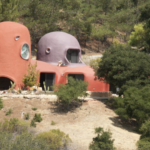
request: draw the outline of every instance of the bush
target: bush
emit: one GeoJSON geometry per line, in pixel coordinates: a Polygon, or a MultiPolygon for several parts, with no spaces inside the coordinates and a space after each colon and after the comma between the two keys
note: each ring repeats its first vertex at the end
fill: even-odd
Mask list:
{"type": "Polygon", "coordinates": [[[36,111],[38,109],[35,107],[33,107],[32,110],[36,111]]]}
{"type": "Polygon", "coordinates": [[[5,116],[6,114],[6,116],[12,114],[12,109],[10,109],[6,112],[5,116]]]}
{"type": "Polygon", "coordinates": [[[93,137],[93,140],[89,147],[90,150],[113,150],[115,149],[113,145],[114,140],[111,139],[111,133],[109,131],[105,131],[100,127],[95,129],[95,133],[98,134],[94,139],[93,137]]]}
{"type": "Polygon", "coordinates": [[[3,102],[1,98],[0,99],[0,111],[3,107],[3,102]]]}
{"type": "Polygon", "coordinates": [[[24,75],[24,77],[22,81],[23,82],[25,87],[29,86],[30,87],[31,87],[38,84],[39,72],[40,71],[36,70],[37,64],[31,65],[33,64],[29,64],[28,67],[28,74],[26,75],[24,75]]]}
{"type": "Polygon", "coordinates": [[[137,144],[138,146],[138,150],[149,150],[150,148],[150,120],[146,120],[148,121],[145,121],[145,123],[143,123],[139,131],[143,134],[141,136],[140,139],[137,144]]]}
{"type": "Polygon", "coordinates": [[[41,122],[42,121],[41,114],[35,114],[34,118],[32,119],[36,122],[41,122]]]}
{"type": "Polygon", "coordinates": [[[30,127],[36,127],[36,124],[34,120],[32,118],[30,125],[30,127]]]}
{"type": "Polygon", "coordinates": [[[37,135],[37,138],[41,140],[39,141],[46,141],[46,143],[48,143],[49,148],[53,150],[57,150],[61,147],[62,148],[66,147],[69,143],[70,141],[71,143],[71,140],[68,135],[67,135],[63,132],[58,129],[55,129],[51,130],[47,132],[39,133],[41,134],[37,135]]]}
{"type": "Polygon", "coordinates": [[[80,97],[87,96],[87,92],[86,94],[88,84],[87,82],[79,80],[76,80],[71,77],[66,78],[68,79],[68,83],[64,85],[60,84],[54,87],[55,88],[54,95],[55,93],[58,97],[58,102],[63,104],[67,106],[69,106],[70,103],[74,101],[78,102],[79,101],[78,99],[79,95],[80,97]]]}
{"type": "Polygon", "coordinates": [[[90,67],[94,69],[94,70],[96,73],[99,67],[99,64],[101,60],[100,56],[99,58],[95,59],[93,59],[91,60],[89,66],[90,64],[90,67]]]}
{"type": "Polygon", "coordinates": [[[29,113],[25,113],[27,114],[24,114],[25,120],[29,120],[30,116],[29,117],[29,113]]]}
{"type": "Polygon", "coordinates": [[[56,122],[52,121],[51,120],[51,125],[56,125],[56,122]]]}
{"type": "Polygon", "coordinates": [[[116,105],[117,109],[115,111],[118,115],[126,119],[132,118],[136,119],[136,120],[139,125],[139,126],[147,120],[149,119],[150,113],[150,87],[147,86],[140,89],[133,87],[129,88],[125,93],[124,91],[124,98],[115,98],[116,100],[116,105]]]}
{"type": "Polygon", "coordinates": [[[10,120],[5,119],[5,121],[0,123],[0,131],[3,131],[11,133],[15,133],[15,132],[19,133],[26,132],[28,128],[28,124],[23,121],[19,121],[19,120],[15,118],[11,118],[10,120]]]}

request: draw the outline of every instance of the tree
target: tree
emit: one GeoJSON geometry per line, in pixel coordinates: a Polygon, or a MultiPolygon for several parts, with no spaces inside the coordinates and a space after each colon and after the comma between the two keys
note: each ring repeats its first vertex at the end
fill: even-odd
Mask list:
{"type": "Polygon", "coordinates": [[[136,47],[140,48],[144,47],[145,43],[145,34],[144,25],[143,24],[139,24],[134,26],[134,31],[131,33],[130,38],[128,42],[131,46],[138,46],[136,47]]]}
{"type": "Polygon", "coordinates": [[[64,85],[62,84],[57,85],[54,87],[55,91],[54,92],[58,97],[58,102],[61,103],[66,106],[69,107],[69,103],[70,104],[75,101],[78,102],[79,98],[78,100],[79,95],[80,97],[87,96],[87,92],[86,94],[88,83],[84,81],[72,79],[74,78],[70,77],[66,78],[68,79],[68,83],[64,85]]]}
{"type": "Polygon", "coordinates": [[[99,127],[100,128],[96,128],[95,131],[95,133],[98,135],[94,138],[93,139],[93,140],[89,147],[90,149],[91,150],[113,150],[115,149],[113,145],[114,140],[112,138],[111,140],[111,135],[110,131],[104,131],[103,128],[99,127]]]}
{"type": "Polygon", "coordinates": [[[3,21],[17,21],[17,20],[20,15],[19,11],[18,13],[19,0],[0,0],[0,22],[3,21]]]}
{"type": "Polygon", "coordinates": [[[99,68],[96,73],[95,75],[97,76],[99,80],[104,80],[108,83],[120,88],[120,92],[119,90],[120,95],[127,89],[125,88],[130,86],[130,85],[134,86],[135,85],[139,85],[139,89],[140,88],[150,83],[150,60],[149,62],[150,58],[149,55],[146,54],[137,50],[134,50],[129,47],[130,46],[118,45],[113,45],[113,46],[108,49],[107,49],[103,55],[102,59],[99,64],[99,68]]]}
{"type": "Polygon", "coordinates": [[[149,86],[144,86],[143,88],[139,89],[135,87],[131,87],[127,89],[124,93],[124,98],[118,97],[120,98],[115,98],[116,102],[116,105],[117,109],[115,111],[118,115],[124,118],[128,119],[135,118],[140,127],[146,120],[150,119],[150,97],[150,90],[149,86]]]}

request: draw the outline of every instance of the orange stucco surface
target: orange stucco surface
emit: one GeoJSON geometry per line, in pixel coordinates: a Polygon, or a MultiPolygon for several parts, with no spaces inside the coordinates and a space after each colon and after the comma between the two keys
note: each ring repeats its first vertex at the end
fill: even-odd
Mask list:
{"type": "Polygon", "coordinates": [[[22,82],[23,75],[27,72],[28,63],[30,62],[30,58],[27,60],[22,59],[21,56],[21,49],[24,43],[26,43],[30,46],[31,45],[30,40],[30,35],[28,30],[25,26],[18,23],[12,22],[3,22],[1,23],[0,24],[0,77],[6,77],[10,79],[15,82],[16,86],[17,87],[15,88],[20,87],[23,85],[22,82]],[[20,36],[19,40],[15,41],[16,36],[20,36]]]}
{"type": "Polygon", "coordinates": [[[99,91],[104,92],[109,91],[109,84],[108,84],[103,81],[95,80],[94,72],[93,69],[88,66],[72,67],[67,67],[69,66],[63,67],[61,67],[44,62],[40,61],[31,60],[32,64],[38,63],[37,64],[37,71],[38,69],[40,73],[55,73],[56,77],[55,78],[55,84],[63,84],[67,83],[66,75],[67,76],[69,74],[83,74],[84,76],[84,80],[88,82],[89,83],[88,87],[88,91],[99,91]]]}
{"type": "Polygon", "coordinates": [[[0,77],[5,77],[10,79],[14,82],[16,86],[15,89],[23,87],[23,85],[22,81],[23,77],[27,72],[28,65],[31,61],[32,64],[37,63],[37,71],[38,69],[40,73],[55,73],[55,84],[65,84],[67,81],[66,76],[69,74],[83,74],[84,76],[84,80],[89,82],[88,89],[90,91],[99,91],[104,92],[109,91],[109,84],[105,83],[104,81],[94,80],[94,78],[95,78],[93,69],[88,66],[69,67],[69,66],[62,67],[41,61],[32,60],[30,59],[31,55],[31,49],[30,34],[28,29],[23,25],[18,23],[12,22],[4,22],[0,23],[0,77]],[[28,60],[23,59],[21,56],[21,49],[24,43],[26,43],[29,45],[30,49],[30,56],[28,60]],[[14,39],[18,36],[19,36],[19,40],[14,39]]]}

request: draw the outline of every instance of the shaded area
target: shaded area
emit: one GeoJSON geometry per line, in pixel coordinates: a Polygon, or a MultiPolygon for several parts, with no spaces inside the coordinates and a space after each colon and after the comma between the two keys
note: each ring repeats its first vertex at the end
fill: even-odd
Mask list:
{"type": "Polygon", "coordinates": [[[8,90],[11,86],[11,82],[15,83],[13,81],[8,78],[4,77],[0,77],[0,90],[8,90]]]}
{"type": "Polygon", "coordinates": [[[82,100],[83,101],[79,100],[79,102],[73,101],[75,102],[73,102],[68,106],[65,105],[61,103],[57,102],[48,102],[49,105],[50,103],[50,108],[49,108],[52,112],[53,113],[58,113],[59,114],[60,113],[61,114],[69,112],[74,112],[76,109],[81,107],[83,103],[86,103],[88,101],[82,100]]]}
{"type": "Polygon", "coordinates": [[[55,73],[41,73],[40,76],[40,85],[42,88],[42,90],[45,90],[46,87],[46,90],[51,91],[53,91],[52,86],[54,85],[55,79],[55,73]]]}

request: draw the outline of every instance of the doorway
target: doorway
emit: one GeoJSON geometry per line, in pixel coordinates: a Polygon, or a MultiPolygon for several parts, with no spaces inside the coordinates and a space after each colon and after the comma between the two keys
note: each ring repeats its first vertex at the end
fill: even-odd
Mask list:
{"type": "Polygon", "coordinates": [[[52,85],[53,86],[55,82],[55,73],[41,73],[40,76],[40,85],[44,91],[45,90],[53,91],[52,85]],[[45,88],[46,86],[46,90],[45,88]]]}
{"type": "Polygon", "coordinates": [[[0,77],[0,90],[9,90],[7,89],[11,88],[11,82],[14,83],[11,79],[4,77],[0,77]]]}

